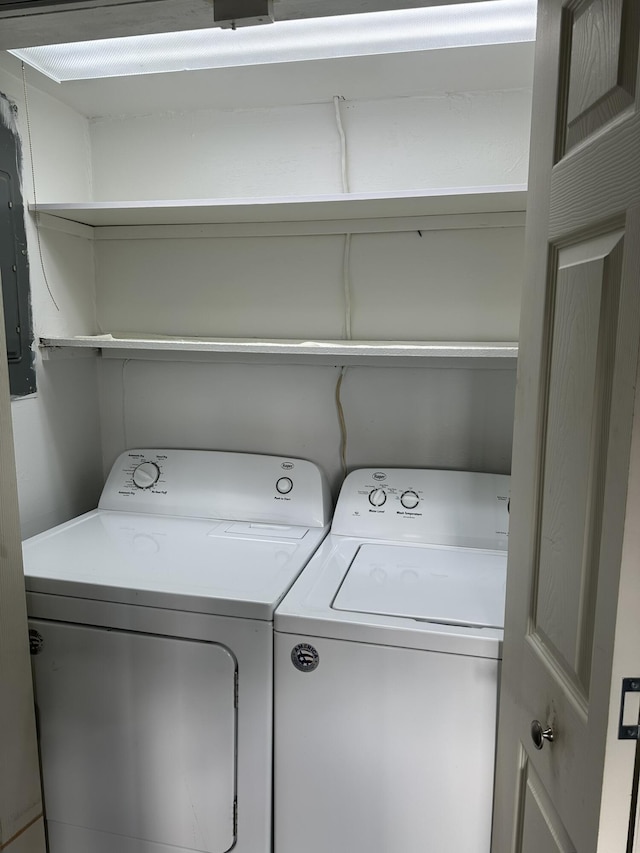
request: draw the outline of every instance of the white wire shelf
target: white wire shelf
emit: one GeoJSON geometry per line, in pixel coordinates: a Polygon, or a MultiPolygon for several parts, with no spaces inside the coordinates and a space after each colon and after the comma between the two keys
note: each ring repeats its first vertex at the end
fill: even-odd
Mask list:
{"type": "Polygon", "coordinates": [[[479,367],[495,366],[507,369],[515,365],[518,347],[516,342],[457,342],[317,340],[227,338],[209,338],[137,335],[46,336],[40,337],[40,345],[46,357],[71,357],[74,352],[94,352],[113,358],[255,362],[280,362],[344,365],[397,366],[418,366],[427,360],[443,366],[464,366],[472,364],[479,367]]]}

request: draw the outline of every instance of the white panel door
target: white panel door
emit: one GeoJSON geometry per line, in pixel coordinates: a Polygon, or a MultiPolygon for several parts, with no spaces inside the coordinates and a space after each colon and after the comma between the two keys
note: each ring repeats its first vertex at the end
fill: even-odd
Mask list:
{"type": "Polygon", "coordinates": [[[640,423],[636,393],[640,331],[640,138],[638,45],[640,36],[640,4],[635,0],[540,0],[536,64],[526,256],[527,280],[523,302],[513,467],[505,640],[492,853],[613,853],[627,849],[633,794],[635,744],[617,741],[621,660],[632,669],[623,674],[640,677],[640,655],[629,658],[628,648],[637,648],[639,595],[629,579],[636,574],[640,551],[637,533],[640,423]]]}
{"type": "Polygon", "coordinates": [[[169,845],[180,850],[224,853],[234,844],[235,756],[236,745],[235,660],[223,645],[44,621],[30,620],[30,628],[39,729],[46,819],[51,853],[157,853],[169,845]]]}

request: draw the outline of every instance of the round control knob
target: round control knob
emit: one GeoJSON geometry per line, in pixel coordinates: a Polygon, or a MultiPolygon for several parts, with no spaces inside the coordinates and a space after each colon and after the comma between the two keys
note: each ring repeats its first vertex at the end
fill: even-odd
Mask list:
{"type": "Polygon", "coordinates": [[[420,500],[418,494],[412,490],[408,490],[403,493],[400,498],[401,504],[405,509],[413,509],[417,507],[420,500]]]}
{"type": "Polygon", "coordinates": [[[386,493],[382,488],[377,488],[372,490],[369,494],[369,501],[371,505],[375,507],[379,507],[383,506],[386,501],[387,497],[386,493]]]}
{"type": "Polygon", "coordinates": [[[160,475],[160,471],[157,465],[151,462],[143,462],[134,469],[133,476],[133,482],[135,486],[141,489],[148,489],[155,485],[158,480],[160,475]]]}
{"type": "Polygon", "coordinates": [[[276,485],[277,491],[281,494],[287,494],[291,492],[293,488],[293,481],[288,477],[282,477],[277,480],[276,485]]]}

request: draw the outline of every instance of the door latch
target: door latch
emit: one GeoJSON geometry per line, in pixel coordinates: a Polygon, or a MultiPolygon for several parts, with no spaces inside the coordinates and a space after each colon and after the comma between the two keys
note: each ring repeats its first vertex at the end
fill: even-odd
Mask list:
{"type": "Polygon", "coordinates": [[[627,694],[633,693],[640,694],[640,676],[633,678],[623,678],[622,683],[622,688],[619,723],[618,739],[625,740],[640,740],[640,710],[637,701],[633,703],[635,710],[634,718],[636,722],[631,724],[625,723],[625,706],[627,694]]]}

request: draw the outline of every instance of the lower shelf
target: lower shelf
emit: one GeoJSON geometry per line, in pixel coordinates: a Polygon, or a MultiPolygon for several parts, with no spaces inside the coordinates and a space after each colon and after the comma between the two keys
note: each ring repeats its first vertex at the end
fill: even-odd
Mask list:
{"type": "Polygon", "coordinates": [[[64,337],[44,336],[39,339],[44,358],[69,357],[81,351],[101,353],[103,357],[124,359],[250,362],[337,365],[402,366],[417,366],[426,360],[435,360],[439,366],[465,366],[514,368],[519,346],[514,342],[431,342],[409,341],[311,340],[235,338],[209,338],[130,335],[106,335],[64,337]]]}

